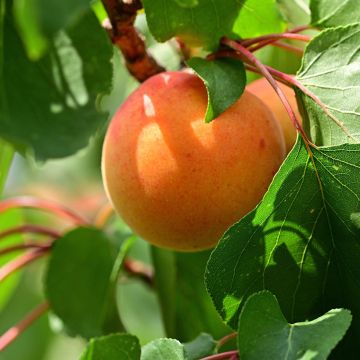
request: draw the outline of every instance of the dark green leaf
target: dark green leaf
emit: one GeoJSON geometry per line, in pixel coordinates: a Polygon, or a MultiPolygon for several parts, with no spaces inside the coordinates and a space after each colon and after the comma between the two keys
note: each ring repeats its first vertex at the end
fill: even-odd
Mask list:
{"type": "Polygon", "coordinates": [[[84,13],[89,9],[89,0],[64,0],[60,1],[54,0],[14,0],[14,14],[23,40],[26,46],[29,56],[33,58],[38,58],[43,55],[45,51],[51,42],[52,37],[60,30],[71,25],[84,13]]]}
{"type": "MultiPolygon", "coordinates": [[[[52,250],[45,281],[46,293],[52,309],[61,319],[71,334],[78,334],[87,338],[102,335],[109,331],[121,327],[117,318],[115,302],[115,290],[116,276],[119,265],[117,253],[117,246],[102,232],[94,228],[78,228],[66,234],[61,238],[57,240],[52,250]],[[109,324],[108,316],[113,316],[113,324],[109,324]]],[[[122,246],[127,247],[127,241],[122,246]]],[[[119,258],[123,257],[122,251],[119,258]]]]}
{"type": "Polygon", "coordinates": [[[311,0],[310,5],[312,18],[311,20],[312,24],[322,28],[327,27],[332,27],[342,25],[347,25],[353,23],[359,22],[360,16],[360,9],[358,0],[311,0]]]}
{"type": "Polygon", "coordinates": [[[360,145],[356,144],[320,149],[311,148],[312,152],[311,157],[300,139],[275,177],[268,191],[257,208],[228,230],[211,256],[207,266],[206,283],[215,305],[222,317],[236,329],[239,313],[247,297],[253,293],[263,289],[268,289],[276,295],[287,319],[292,322],[310,318],[322,313],[328,308],[339,307],[349,308],[354,316],[354,334],[359,337],[360,329],[360,268],[358,264],[360,256],[360,230],[354,223],[354,214],[360,213],[360,184],[358,180],[360,172],[360,145]]]}
{"type": "Polygon", "coordinates": [[[112,48],[105,33],[92,12],[86,12],[75,25],[69,28],[66,32],[60,31],[55,37],[48,55],[36,62],[29,61],[9,15],[6,16],[4,39],[5,48],[3,66],[6,70],[3,74],[2,90],[0,94],[0,135],[12,141],[19,148],[27,147],[33,150],[38,159],[58,158],[70,155],[87,145],[89,139],[94,133],[106,120],[106,114],[97,112],[95,104],[99,94],[108,91],[111,83],[112,68],[110,62],[112,54],[112,48]]]}
{"type": "Polygon", "coordinates": [[[186,360],[184,352],[184,346],[177,340],[173,339],[169,339],[163,338],[165,339],[158,339],[151,342],[146,345],[142,348],[141,356],[141,360],[186,360]]]}
{"type": "Polygon", "coordinates": [[[358,100],[360,88],[360,70],[359,66],[360,56],[359,48],[360,44],[360,24],[350,26],[326,30],[321,33],[312,40],[307,47],[304,56],[302,66],[297,76],[298,80],[321,100],[327,109],[328,114],[308,96],[303,93],[298,93],[303,108],[305,127],[307,127],[313,141],[318,145],[336,145],[348,142],[360,142],[360,117],[358,100]]]}
{"type": "Polygon", "coordinates": [[[81,360],[140,360],[140,356],[141,350],[140,346],[139,341],[136,337],[128,334],[111,334],[103,337],[91,339],[80,359],[81,360]]]}
{"type": "Polygon", "coordinates": [[[184,348],[186,357],[186,360],[197,360],[202,358],[213,354],[215,350],[216,343],[212,336],[205,333],[201,333],[197,338],[190,342],[184,344],[184,348]]]}
{"type": "Polygon", "coordinates": [[[283,31],[284,27],[277,9],[275,0],[264,0],[260,2],[257,0],[229,0],[225,2],[222,0],[212,0],[210,4],[208,0],[143,0],[144,6],[149,27],[151,32],[158,41],[163,42],[177,35],[190,45],[197,46],[201,46],[212,49],[217,48],[221,36],[240,37],[256,36],[271,32],[278,32],[283,31]]]}
{"type": "Polygon", "coordinates": [[[206,290],[204,282],[204,274],[210,251],[204,251],[192,253],[175,253],[175,261],[176,271],[175,286],[176,322],[176,338],[183,342],[193,340],[200,332],[206,332],[211,334],[216,338],[220,338],[229,333],[230,331],[229,327],[225,325],[214,308],[210,297],[206,290]]]}
{"type": "Polygon", "coordinates": [[[238,100],[243,92],[246,84],[246,75],[244,66],[242,62],[234,59],[222,59],[209,61],[199,58],[192,58],[187,63],[197,74],[203,81],[206,87],[208,95],[208,105],[205,120],[206,122],[210,122],[238,100]]]}
{"type": "Polygon", "coordinates": [[[246,302],[241,312],[239,322],[238,340],[242,360],[273,359],[283,360],[310,359],[325,360],[331,351],[342,338],[351,324],[351,315],[348,310],[340,309],[334,309],[329,311],[324,315],[314,320],[310,321],[289,324],[286,320],[275,297],[270,292],[264,291],[250,296],[246,302]]]}

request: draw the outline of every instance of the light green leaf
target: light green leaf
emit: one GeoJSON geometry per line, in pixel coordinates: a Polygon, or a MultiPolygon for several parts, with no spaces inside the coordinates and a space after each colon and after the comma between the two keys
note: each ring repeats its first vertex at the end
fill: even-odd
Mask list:
{"type": "MultiPolygon", "coordinates": [[[[78,228],[71,231],[56,241],[52,250],[45,279],[45,291],[52,309],[62,320],[70,333],[88,338],[105,334],[110,331],[123,330],[117,315],[115,300],[115,291],[116,277],[119,267],[119,261],[124,257],[123,250],[117,255],[117,246],[102,231],[92,228],[78,228]]],[[[126,249],[128,245],[126,240],[121,247],[126,249]]]]}
{"type": "Polygon", "coordinates": [[[303,59],[302,66],[298,73],[297,78],[304,86],[321,100],[327,110],[328,114],[308,96],[299,91],[297,95],[302,105],[304,117],[304,124],[310,134],[312,141],[318,145],[336,145],[344,143],[360,143],[360,108],[359,104],[360,80],[360,54],[359,50],[360,44],[360,24],[325,30],[313,39],[307,47],[303,59]]]}
{"type": "Polygon", "coordinates": [[[34,62],[28,60],[9,14],[6,17],[4,37],[4,57],[3,66],[6,70],[3,74],[2,91],[0,95],[0,135],[9,140],[19,149],[26,147],[34,151],[36,157],[42,160],[67,156],[86,146],[90,138],[101,125],[105,123],[107,115],[96,110],[96,102],[100,93],[108,91],[111,85],[112,67],[110,62],[112,54],[112,47],[108,40],[107,35],[101,27],[93,13],[87,12],[76,24],[65,32],[61,31],[55,37],[48,55],[38,61],[34,62]]]}
{"type": "Polygon", "coordinates": [[[263,0],[260,2],[257,0],[240,0],[242,7],[240,12],[233,25],[233,32],[243,38],[247,38],[259,36],[271,33],[279,33],[284,31],[286,26],[277,6],[276,0],[263,0]]]}
{"type": "Polygon", "coordinates": [[[311,13],[312,17],[311,22],[314,25],[321,28],[328,27],[333,27],[341,25],[347,25],[353,23],[359,22],[360,16],[360,9],[358,0],[311,0],[310,3],[311,13]]]}
{"type": "Polygon", "coordinates": [[[81,356],[80,360],[121,360],[119,359],[128,360],[140,360],[140,356],[141,350],[140,346],[139,341],[136,337],[129,334],[112,334],[107,336],[91,339],[86,348],[81,356]]]}
{"type": "Polygon", "coordinates": [[[282,13],[286,20],[294,26],[303,25],[307,25],[310,21],[310,17],[311,13],[309,7],[309,0],[277,0],[277,3],[282,13]]]}
{"type": "Polygon", "coordinates": [[[172,339],[162,338],[164,339],[158,339],[151,342],[145,345],[142,349],[141,356],[141,360],[186,360],[184,352],[184,347],[178,340],[172,339]]]}
{"type": "Polygon", "coordinates": [[[238,337],[239,348],[241,352],[241,359],[246,360],[268,359],[287,360],[308,360],[312,359],[321,360],[325,360],[336,345],[343,337],[350,325],[352,317],[348,310],[340,309],[334,309],[329,311],[324,315],[314,320],[290,324],[286,320],[275,297],[269,291],[265,291],[254,294],[248,298],[244,306],[240,315],[238,337]]]}
{"type": "Polygon", "coordinates": [[[14,150],[12,146],[8,143],[0,139],[0,197],[3,190],[12,161],[14,153],[14,150]]]}
{"type": "Polygon", "coordinates": [[[360,212],[360,145],[356,144],[316,149],[311,147],[312,155],[308,153],[300,138],[275,177],[268,191],[257,208],[229,229],[209,259],[206,274],[206,284],[217,309],[225,321],[236,328],[239,314],[248,296],[262,289],[267,289],[275,294],[286,317],[290,322],[299,321],[324,312],[324,308],[345,307],[350,309],[354,316],[353,336],[360,336],[360,268],[358,264],[360,256],[360,229],[354,224],[353,215],[360,212]]]}
{"type": "Polygon", "coordinates": [[[210,122],[232,105],[239,99],[245,88],[246,82],[246,74],[244,66],[242,62],[234,59],[221,59],[209,61],[199,58],[195,57],[186,62],[192,68],[203,81],[206,87],[208,95],[208,105],[205,118],[205,122],[210,122]]]}

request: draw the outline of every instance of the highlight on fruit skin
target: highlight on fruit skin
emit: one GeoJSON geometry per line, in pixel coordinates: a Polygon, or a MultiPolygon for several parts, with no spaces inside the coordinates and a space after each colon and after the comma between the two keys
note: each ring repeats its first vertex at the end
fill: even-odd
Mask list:
{"type": "MultiPolygon", "coordinates": [[[[247,90],[260,98],[270,109],[281,126],[284,136],[286,147],[286,152],[289,153],[294,145],[296,141],[297,132],[289,117],[289,116],[283,104],[274,90],[267,80],[268,79],[262,78],[251,83],[247,86],[247,90]]],[[[294,90],[287,86],[279,82],[277,83],[287,98],[297,118],[301,125],[302,119],[299,112],[294,90]]]]}
{"type": "Polygon", "coordinates": [[[203,82],[194,74],[187,72],[165,72],[152,77],[135,90],[118,110],[111,122],[104,141],[102,160],[103,181],[108,195],[117,212],[138,235],[155,245],[180,251],[196,251],[214,247],[227,228],[254,208],[262,198],[285,156],[285,145],[281,129],[268,108],[255,96],[246,91],[237,102],[209,124],[204,121],[207,104],[207,93],[203,82]]]}

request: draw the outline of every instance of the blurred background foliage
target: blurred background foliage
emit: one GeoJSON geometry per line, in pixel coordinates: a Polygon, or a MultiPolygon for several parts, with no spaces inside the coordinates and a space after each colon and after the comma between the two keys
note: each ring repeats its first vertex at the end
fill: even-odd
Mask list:
{"type": "MultiPolygon", "coordinates": [[[[208,253],[190,254],[176,254],[165,251],[151,250],[150,246],[141,239],[137,239],[129,255],[151,266],[155,266],[160,280],[162,271],[173,271],[173,278],[161,286],[167,291],[159,291],[159,297],[151,287],[136,279],[121,276],[117,287],[117,303],[120,316],[128,332],[137,336],[143,344],[163,336],[176,336],[179,340],[188,341],[195,337],[202,331],[209,331],[216,339],[229,332],[228,328],[223,325],[213,307],[203,285],[203,275],[208,253]],[[174,302],[176,316],[163,322],[161,308],[167,309],[166,302],[174,302]],[[189,306],[189,301],[198,304],[199,308],[189,306]],[[194,288],[198,289],[194,298],[194,288]]],[[[80,151],[75,155],[64,159],[37,163],[30,158],[16,155],[5,187],[4,197],[30,195],[58,202],[82,214],[90,220],[94,219],[97,212],[107,201],[102,185],[100,167],[101,149],[105,128],[91,140],[87,148],[80,151]]],[[[0,360],[68,360],[77,359],[85,346],[85,340],[78,338],[71,338],[64,333],[61,321],[50,312],[34,324],[13,344],[0,354],[0,360]]],[[[19,321],[32,309],[43,300],[43,269],[47,259],[35,263],[13,275],[0,286],[0,334],[19,321]]],[[[109,119],[130,93],[137,87],[137,83],[127,72],[122,63],[122,57],[118,50],[114,49],[113,65],[114,69],[112,92],[101,99],[101,108],[109,112],[109,119]]],[[[145,16],[140,13],[135,25],[145,37],[149,50],[159,63],[169,70],[179,69],[181,61],[176,43],[171,41],[164,44],[157,43],[151,36],[147,28],[145,16]]],[[[59,230],[64,229],[64,225],[50,217],[42,215],[35,211],[26,210],[26,212],[12,211],[0,216],[0,230],[22,223],[46,224],[59,230]]],[[[258,53],[264,63],[289,73],[295,73],[301,64],[298,56],[274,47],[268,47],[258,53]]],[[[302,24],[308,21],[306,1],[292,1],[295,11],[286,13],[289,6],[285,1],[279,0],[279,5],[284,8],[284,16],[288,16],[294,25],[302,24]]],[[[35,51],[28,54],[35,57],[47,46],[37,36],[34,28],[35,51]]],[[[124,236],[131,232],[118,218],[111,224],[124,236]]],[[[94,1],[93,6],[99,20],[104,20],[105,13],[99,1],[94,1]]],[[[20,25],[32,29],[31,17],[20,17],[19,21],[29,21],[20,25]]],[[[10,237],[1,243],[1,247],[11,244],[17,237],[10,237]]],[[[11,259],[2,256],[0,265],[11,259]]],[[[248,81],[254,80],[256,76],[248,73],[248,81]]],[[[25,6],[25,2],[18,1],[18,6],[25,6]]]]}

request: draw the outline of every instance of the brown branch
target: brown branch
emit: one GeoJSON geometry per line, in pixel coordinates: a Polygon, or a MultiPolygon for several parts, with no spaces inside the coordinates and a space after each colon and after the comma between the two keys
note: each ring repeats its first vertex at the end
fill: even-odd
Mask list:
{"type": "Polygon", "coordinates": [[[165,70],[157,64],[153,57],[147,52],[144,41],[135,28],[134,24],[138,10],[142,8],[141,0],[101,0],[107,12],[112,29],[108,29],[112,42],[120,49],[125,59],[126,65],[129,71],[138,81],[142,82],[154,75],[165,70]]]}

